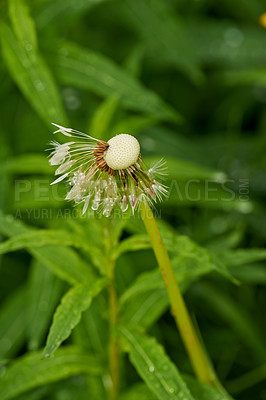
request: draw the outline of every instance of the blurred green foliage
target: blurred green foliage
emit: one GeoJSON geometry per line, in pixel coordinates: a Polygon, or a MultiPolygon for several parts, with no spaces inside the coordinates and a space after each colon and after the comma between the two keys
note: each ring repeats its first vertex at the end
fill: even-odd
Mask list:
{"type": "Polygon", "coordinates": [[[77,129],[106,140],[117,133],[126,132],[138,135],[144,160],[148,164],[164,156],[168,165],[169,199],[155,207],[161,233],[172,260],[175,273],[190,309],[199,327],[204,343],[222,384],[238,400],[266,399],[266,325],[265,321],[266,285],[266,212],[264,206],[266,194],[266,31],[259,21],[266,9],[264,0],[167,0],[5,0],[0,3],[0,37],[1,41],[0,80],[1,121],[0,128],[0,233],[2,242],[0,246],[0,399],[106,400],[109,382],[108,357],[108,301],[105,278],[111,261],[116,263],[115,285],[119,298],[121,345],[122,352],[121,400],[176,399],[182,394],[184,399],[225,400],[230,397],[196,381],[169,311],[168,298],[142,223],[138,216],[114,216],[109,220],[90,213],[83,219],[78,209],[63,200],[67,190],[63,184],[51,187],[53,171],[48,164],[46,150],[52,137],[52,122],[77,129]],[[54,357],[40,361],[46,343],[46,357],[56,351],[54,357]]]}

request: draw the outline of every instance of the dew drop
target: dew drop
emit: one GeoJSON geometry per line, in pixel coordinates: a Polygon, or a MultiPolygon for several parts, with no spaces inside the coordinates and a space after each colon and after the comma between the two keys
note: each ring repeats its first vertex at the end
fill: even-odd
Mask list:
{"type": "Polygon", "coordinates": [[[155,367],[152,365],[150,365],[149,368],[149,372],[154,372],[155,371],[155,367]]]}
{"type": "Polygon", "coordinates": [[[28,51],[31,51],[32,49],[32,45],[30,43],[26,43],[25,45],[25,49],[28,51]]]}
{"type": "Polygon", "coordinates": [[[120,205],[120,207],[123,213],[124,212],[128,209],[128,200],[126,195],[124,195],[122,199],[120,205]]]}
{"type": "Polygon", "coordinates": [[[156,143],[154,139],[150,138],[145,138],[144,140],[143,138],[141,145],[142,143],[142,147],[150,151],[155,149],[156,145],[156,143]]]}
{"type": "Polygon", "coordinates": [[[244,38],[243,33],[238,29],[233,27],[228,29],[227,29],[224,35],[224,38],[225,42],[229,47],[236,48],[240,46],[244,40],[244,38]]]}
{"type": "Polygon", "coordinates": [[[163,370],[164,371],[168,371],[169,369],[169,367],[166,363],[165,366],[164,364],[162,368],[163,370]]]}
{"type": "Polygon", "coordinates": [[[96,211],[99,207],[99,201],[95,200],[94,199],[91,206],[92,210],[96,211]]]}
{"type": "Polygon", "coordinates": [[[176,391],[176,389],[172,387],[170,389],[169,387],[169,392],[171,395],[171,396],[175,395],[176,391]]]}
{"type": "Polygon", "coordinates": [[[34,83],[35,87],[36,87],[37,91],[43,91],[45,89],[44,85],[40,80],[36,80],[34,83]]]}
{"type": "Polygon", "coordinates": [[[113,207],[114,203],[112,201],[108,200],[105,202],[105,206],[103,210],[103,214],[105,217],[109,217],[111,214],[113,207]]]}

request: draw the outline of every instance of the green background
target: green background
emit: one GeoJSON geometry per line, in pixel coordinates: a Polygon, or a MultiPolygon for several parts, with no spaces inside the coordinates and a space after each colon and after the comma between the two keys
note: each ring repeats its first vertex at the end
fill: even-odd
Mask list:
{"type": "MultiPolygon", "coordinates": [[[[97,252],[104,245],[101,230],[108,222],[92,215],[87,221],[80,221],[72,204],[64,201],[67,186],[50,187],[54,170],[48,163],[49,141],[54,140],[52,122],[86,132],[95,137],[106,140],[118,133],[130,133],[138,136],[144,161],[148,164],[163,157],[168,165],[169,198],[155,208],[163,238],[170,243],[173,259],[183,282],[189,309],[196,318],[205,344],[221,382],[237,400],[266,399],[265,292],[266,275],[265,264],[266,214],[264,205],[266,190],[266,32],[259,18],[266,10],[264,0],[199,0],[56,0],[0,1],[0,31],[1,45],[0,68],[0,171],[1,243],[0,296],[2,307],[0,313],[0,360],[9,360],[44,346],[53,313],[61,295],[67,287],[59,277],[70,283],[76,282],[71,272],[57,271],[57,261],[45,245],[79,246],[71,240],[56,238],[55,230],[79,233],[95,239],[93,250],[80,249],[76,252],[97,271],[103,268],[97,252]],[[38,276],[36,264],[41,262],[32,249],[39,244],[21,240],[17,246],[9,242],[5,248],[5,240],[37,228],[42,230],[40,238],[51,259],[48,264],[55,274],[38,276]],[[8,214],[27,224],[27,228],[18,227],[8,214]],[[43,299],[37,299],[40,286],[45,281],[43,299]],[[43,301],[43,308],[32,310],[36,301],[43,301]],[[48,240],[43,229],[54,232],[48,240]]],[[[153,271],[156,264],[146,239],[135,235],[145,235],[138,216],[126,220],[117,237],[124,239],[133,238],[117,261],[116,274],[118,293],[122,295],[141,273],[153,271]]],[[[155,316],[148,313],[137,323],[158,339],[181,372],[191,373],[190,367],[167,306],[167,301],[154,304],[155,316]]],[[[60,399],[85,398],[84,381],[70,378],[66,381],[30,391],[33,399],[60,399]]],[[[126,358],[122,392],[140,379],[126,358]]],[[[126,321],[143,300],[141,292],[127,310],[126,321]]],[[[78,343],[79,333],[69,338],[69,343],[78,343]]],[[[106,350],[99,345],[93,352],[97,355],[106,350]]],[[[104,320],[96,322],[106,324],[105,311],[101,311],[104,320]]],[[[119,244],[113,243],[116,252],[119,244]]]]}

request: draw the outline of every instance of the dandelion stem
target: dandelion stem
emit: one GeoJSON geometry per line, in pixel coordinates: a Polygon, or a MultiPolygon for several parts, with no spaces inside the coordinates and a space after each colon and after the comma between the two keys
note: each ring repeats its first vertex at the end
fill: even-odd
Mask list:
{"type": "Polygon", "coordinates": [[[112,385],[110,389],[110,400],[114,400],[118,398],[119,390],[120,371],[119,358],[119,348],[117,334],[116,329],[118,321],[118,310],[117,297],[115,289],[112,282],[108,288],[109,296],[109,306],[110,311],[109,315],[110,321],[110,331],[109,354],[109,363],[112,385]]]}
{"type": "Polygon", "coordinates": [[[115,284],[115,259],[111,256],[112,252],[111,250],[113,245],[113,233],[112,228],[109,224],[107,229],[104,232],[105,243],[106,249],[106,253],[108,256],[108,263],[107,274],[110,280],[110,283],[108,287],[109,305],[109,327],[110,331],[109,342],[109,368],[111,381],[111,385],[109,389],[109,400],[115,400],[119,397],[120,375],[120,354],[117,331],[118,317],[118,305],[116,289],[115,284]]]}
{"type": "Polygon", "coordinates": [[[151,209],[147,202],[142,202],[140,206],[140,210],[143,221],[150,238],[153,249],[163,277],[170,301],[172,313],[190,358],[192,366],[196,375],[200,381],[216,387],[221,388],[205,351],[203,348],[197,335],[176,280],[167,251],[163,242],[156,222],[151,209]]]}

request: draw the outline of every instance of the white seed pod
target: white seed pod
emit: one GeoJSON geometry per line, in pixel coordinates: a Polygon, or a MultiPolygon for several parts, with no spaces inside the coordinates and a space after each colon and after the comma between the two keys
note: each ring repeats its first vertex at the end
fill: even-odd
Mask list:
{"type": "Polygon", "coordinates": [[[138,141],[134,136],[127,134],[120,134],[108,140],[109,147],[106,152],[104,159],[108,166],[114,170],[126,169],[136,163],[140,154],[140,145],[138,141]]]}
{"type": "Polygon", "coordinates": [[[73,200],[77,204],[84,203],[82,213],[86,212],[89,207],[93,210],[100,212],[107,218],[111,215],[113,208],[118,207],[125,213],[130,206],[133,212],[142,202],[147,201],[152,205],[157,200],[161,201],[167,194],[167,187],[160,182],[165,178],[166,169],[163,161],[158,162],[147,171],[140,155],[140,144],[136,138],[128,134],[119,134],[108,141],[99,140],[81,132],[56,125],[60,130],[56,131],[72,138],[71,142],[61,144],[57,142],[52,142],[53,150],[50,157],[50,165],[58,165],[55,175],[62,175],[50,184],[52,185],[67,179],[71,188],[66,196],[66,200],[73,200]]]}

